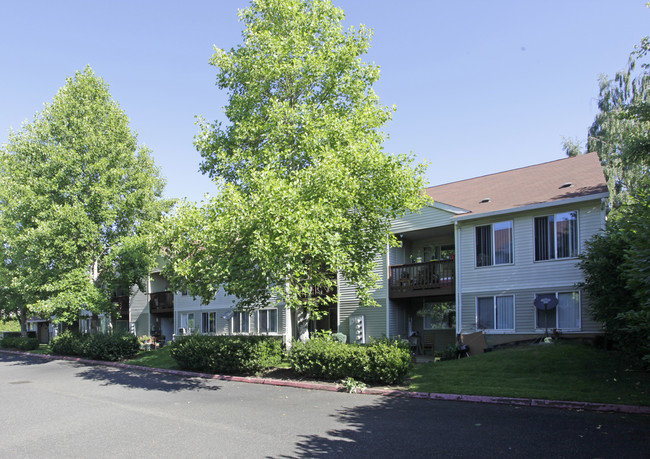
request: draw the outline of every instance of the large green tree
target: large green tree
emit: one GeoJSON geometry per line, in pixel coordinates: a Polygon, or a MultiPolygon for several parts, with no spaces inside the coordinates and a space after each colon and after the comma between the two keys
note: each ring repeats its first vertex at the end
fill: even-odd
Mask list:
{"type": "Polygon", "coordinates": [[[630,56],[627,68],[617,73],[613,79],[602,76],[598,106],[600,111],[589,130],[588,151],[597,151],[602,162],[610,191],[610,205],[615,208],[626,202],[630,195],[630,191],[648,171],[650,164],[650,106],[647,95],[650,91],[650,64],[646,61],[650,50],[650,39],[646,36],[630,56]]]}
{"type": "Polygon", "coordinates": [[[389,230],[390,220],[408,211],[417,211],[426,201],[421,194],[423,167],[414,165],[411,156],[387,154],[382,147],[385,136],[381,129],[391,119],[392,109],[382,106],[372,87],[379,77],[379,68],[360,59],[370,47],[371,31],[363,26],[343,30],[344,12],[324,0],[256,0],[238,15],[245,25],[242,45],[228,51],[216,48],[210,63],[218,68],[217,86],[230,96],[225,111],[229,123],[203,123],[195,144],[204,158],[200,169],[217,183],[218,195],[199,207],[190,204],[179,209],[167,236],[171,262],[166,272],[175,285],[187,285],[192,293],[208,302],[220,287],[237,298],[237,308],[249,311],[275,301],[295,309],[301,338],[306,339],[308,319],[320,316],[322,303],[335,299],[323,292],[333,292],[339,274],[356,286],[362,304],[375,305],[370,292],[376,281],[372,273],[375,258],[394,239],[389,230]]]}
{"type": "Polygon", "coordinates": [[[613,343],[630,354],[638,356],[650,367],[650,178],[648,171],[650,164],[650,105],[647,98],[650,87],[650,64],[645,61],[650,51],[650,40],[646,37],[631,55],[627,71],[619,72],[613,80],[603,80],[599,104],[601,110],[590,130],[589,149],[598,151],[608,180],[612,207],[604,234],[596,236],[587,243],[587,250],[582,256],[581,267],[585,275],[583,287],[589,296],[594,318],[602,322],[613,343]]]}
{"type": "Polygon", "coordinates": [[[9,142],[0,149],[0,236],[2,240],[0,247],[0,310],[18,315],[24,332],[28,314],[36,313],[68,322],[77,318],[82,310],[111,313],[113,309],[111,298],[118,289],[126,289],[139,282],[153,263],[156,253],[155,241],[150,233],[171,204],[161,198],[164,182],[147,149],[139,145],[126,115],[111,97],[106,84],[89,67],[68,80],[49,104],[18,132],[9,133],[9,142]]]}

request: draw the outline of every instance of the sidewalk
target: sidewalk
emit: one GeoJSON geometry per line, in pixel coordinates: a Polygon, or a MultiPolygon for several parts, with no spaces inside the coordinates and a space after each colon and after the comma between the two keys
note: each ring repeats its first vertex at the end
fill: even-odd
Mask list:
{"type": "MultiPolygon", "coordinates": [[[[385,396],[395,396],[411,398],[493,404],[552,408],[633,414],[650,414],[650,407],[644,406],[568,401],[504,397],[499,397],[453,394],[429,393],[377,388],[367,388],[358,393],[385,396]]],[[[298,388],[312,390],[341,391],[339,384],[283,380],[270,378],[221,375],[177,370],[161,369],[127,364],[116,362],[98,361],[73,357],[31,353],[4,349],[0,349],[0,352],[9,354],[31,356],[51,360],[66,360],[91,365],[99,365],[157,373],[171,374],[180,376],[258,384],[263,384],[298,388]]]]}

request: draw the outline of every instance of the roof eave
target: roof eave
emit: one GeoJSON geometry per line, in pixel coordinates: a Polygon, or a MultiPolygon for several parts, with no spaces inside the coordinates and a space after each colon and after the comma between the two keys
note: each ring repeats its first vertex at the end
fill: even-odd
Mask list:
{"type": "Polygon", "coordinates": [[[601,193],[593,194],[571,198],[550,201],[512,208],[498,210],[489,212],[479,213],[474,213],[467,215],[461,215],[453,217],[454,220],[459,221],[471,220],[476,219],[528,211],[578,203],[606,198],[610,195],[607,191],[601,193]]]}

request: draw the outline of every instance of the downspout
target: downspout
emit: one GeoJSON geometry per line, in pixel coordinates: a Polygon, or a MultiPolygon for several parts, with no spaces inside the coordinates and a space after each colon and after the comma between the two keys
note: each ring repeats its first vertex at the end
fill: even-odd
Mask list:
{"type": "Polygon", "coordinates": [[[150,303],[151,283],[151,276],[152,275],[148,274],[147,279],[147,291],[146,295],[147,301],[147,305],[149,306],[149,310],[147,316],[147,329],[145,333],[147,336],[150,334],[151,326],[151,307],[150,303]]]}
{"type": "Polygon", "coordinates": [[[386,337],[390,339],[390,316],[391,302],[389,293],[390,291],[390,276],[389,278],[390,270],[390,244],[387,244],[386,257],[386,264],[384,274],[384,285],[386,301],[386,337]]]}
{"type": "Polygon", "coordinates": [[[461,268],[460,268],[462,257],[462,252],[459,222],[455,220],[454,225],[455,262],[455,286],[456,294],[455,292],[456,300],[456,334],[459,335],[462,330],[462,289],[461,268]]]}

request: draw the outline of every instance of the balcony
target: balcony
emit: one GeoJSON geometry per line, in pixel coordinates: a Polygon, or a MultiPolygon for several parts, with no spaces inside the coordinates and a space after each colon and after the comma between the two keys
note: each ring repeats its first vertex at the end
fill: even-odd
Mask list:
{"type": "Polygon", "coordinates": [[[166,291],[164,292],[151,293],[149,296],[150,304],[150,313],[172,313],[174,306],[174,296],[173,292],[166,291]]]}
{"type": "Polygon", "coordinates": [[[419,263],[390,266],[389,293],[391,298],[406,298],[432,296],[455,294],[455,261],[453,259],[419,263]]]}

